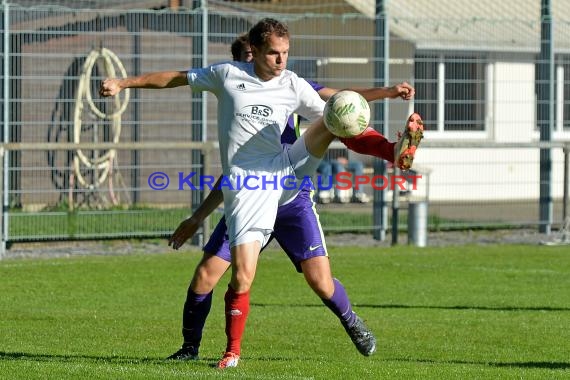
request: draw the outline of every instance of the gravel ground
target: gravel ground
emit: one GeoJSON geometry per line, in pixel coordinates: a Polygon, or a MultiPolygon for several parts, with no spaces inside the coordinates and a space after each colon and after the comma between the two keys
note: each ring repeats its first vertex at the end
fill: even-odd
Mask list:
{"type": "MultiPolygon", "coordinates": [[[[150,239],[146,240],[115,240],[62,242],[58,241],[29,243],[15,243],[5,252],[4,259],[63,257],[99,254],[100,255],[114,255],[148,253],[164,253],[170,251],[166,239],[150,239]]],[[[541,234],[534,230],[522,230],[469,231],[437,232],[428,233],[428,246],[458,246],[470,244],[482,245],[497,244],[527,244],[536,245],[548,243],[560,243],[563,239],[562,233],[556,231],[549,235],[541,234]]],[[[369,234],[335,234],[326,236],[328,247],[341,246],[389,247],[391,243],[391,235],[383,242],[374,240],[369,234]]],[[[200,248],[196,246],[185,245],[184,250],[200,252],[200,248]]],[[[402,245],[407,244],[407,236],[404,234],[399,236],[398,243],[402,245]]],[[[570,245],[570,236],[567,236],[566,243],[570,245]]]]}

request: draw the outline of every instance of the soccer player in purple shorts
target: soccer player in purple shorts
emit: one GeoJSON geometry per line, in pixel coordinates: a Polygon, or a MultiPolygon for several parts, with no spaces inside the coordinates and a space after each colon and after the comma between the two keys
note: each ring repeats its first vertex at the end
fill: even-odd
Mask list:
{"type": "MultiPolygon", "coordinates": [[[[324,101],[305,80],[286,68],[290,45],[290,33],[286,24],[272,18],[263,18],[250,29],[248,36],[253,58],[253,62],[221,62],[204,67],[148,73],[126,78],[107,78],[101,82],[99,94],[104,97],[113,96],[128,88],[164,89],[186,86],[193,92],[208,92],[215,95],[218,103],[217,122],[219,149],[223,180],[230,186],[221,186],[231,254],[231,276],[224,299],[227,342],[225,352],[218,364],[218,368],[237,367],[241,349],[241,343],[250,309],[250,294],[261,248],[266,245],[272,234],[279,206],[293,200],[298,193],[278,186],[271,188],[239,186],[240,179],[248,176],[277,179],[302,178],[313,174],[335,136],[327,129],[323,119],[324,101]],[[288,149],[282,146],[280,136],[287,127],[287,119],[295,112],[311,122],[306,131],[288,149]],[[258,112],[260,107],[266,111],[261,118],[258,112]]],[[[312,288],[316,279],[318,296],[326,300],[340,299],[337,293],[345,290],[332,280],[328,258],[324,255],[301,261],[303,272],[312,288]]],[[[399,167],[408,168],[422,136],[421,118],[414,114],[410,119],[391,156],[399,167]]],[[[341,317],[348,319],[347,326],[370,353],[374,351],[375,339],[359,318],[341,309],[341,317]]],[[[358,91],[369,101],[387,97],[409,99],[413,93],[409,87],[399,85],[387,88],[374,88],[358,91]]],[[[381,149],[374,141],[385,138],[371,129],[355,137],[354,146],[361,146],[374,154],[381,149]]],[[[200,301],[206,300],[210,291],[191,284],[200,301]]]]}
{"type": "MultiPolygon", "coordinates": [[[[367,356],[375,351],[376,341],[373,335],[363,322],[353,311],[349,299],[343,286],[338,279],[332,277],[324,237],[312,197],[312,190],[309,186],[302,189],[293,201],[278,208],[274,229],[272,235],[283,249],[295,266],[298,272],[303,273],[308,284],[324,303],[339,319],[360,353],[367,356]]],[[[168,358],[176,360],[193,360],[197,359],[205,322],[211,306],[213,289],[221,277],[230,266],[231,258],[225,218],[222,217],[204,248],[204,255],[195,272],[188,290],[183,312],[183,332],[184,342],[182,347],[168,358]]],[[[222,201],[221,191],[213,190],[192,216],[181,223],[170,239],[169,244],[177,249],[198,230],[203,221],[222,201]]],[[[232,45],[232,53],[234,60],[251,61],[250,49],[246,36],[240,36],[232,45]]],[[[299,136],[298,121],[295,117],[291,117],[281,137],[282,144],[292,144],[299,136]]],[[[404,83],[378,92],[377,98],[402,96],[403,92],[413,97],[413,88],[404,83]]],[[[309,81],[314,90],[325,100],[338,91],[309,81]]],[[[394,144],[384,139],[389,154],[384,154],[384,158],[393,160],[394,144]]],[[[236,355],[227,357],[227,366],[236,366],[240,356],[236,355]]],[[[230,346],[241,342],[227,342],[230,346]]]]}

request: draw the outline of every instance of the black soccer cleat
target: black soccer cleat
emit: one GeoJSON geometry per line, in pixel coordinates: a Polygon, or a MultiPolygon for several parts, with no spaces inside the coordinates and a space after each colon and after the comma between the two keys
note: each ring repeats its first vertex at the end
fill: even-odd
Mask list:
{"type": "Polygon", "coordinates": [[[183,345],[179,350],[168,357],[165,359],[170,360],[177,360],[181,361],[198,360],[199,358],[198,353],[198,349],[193,346],[185,346],[183,345]]]}
{"type": "Polygon", "coordinates": [[[361,354],[365,356],[369,356],[373,354],[376,350],[376,339],[373,334],[360,317],[356,316],[355,322],[349,327],[344,325],[344,327],[357,349],[361,354]]]}

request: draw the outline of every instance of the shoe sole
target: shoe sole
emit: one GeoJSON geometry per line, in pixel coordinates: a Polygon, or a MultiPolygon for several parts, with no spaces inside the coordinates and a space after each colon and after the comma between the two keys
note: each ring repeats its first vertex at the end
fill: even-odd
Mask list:
{"type": "Polygon", "coordinates": [[[352,331],[351,332],[352,328],[347,328],[347,326],[343,325],[351,340],[358,352],[364,356],[370,356],[376,352],[376,346],[377,342],[375,337],[373,334],[365,324],[363,320],[357,316],[355,324],[357,323],[361,326],[357,327],[359,331],[356,333],[352,331]],[[365,339],[363,340],[362,338],[365,334],[365,339]],[[356,336],[357,333],[360,337],[356,336]]]}
{"type": "Polygon", "coordinates": [[[238,362],[236,361],[231,361],[233,362],[225,363],[218,363],[217,368],[219,369],[234,368],[238,366],[238,362]]]}
{"type": "Polygon", "coordinates": [[[230,358],[223,358],[218,362],[217,367],[218,369],[233,368],[238,366],[239,358],[240,357],[232,357],[230,358]]]}
{"type": "Polygon", "coordinates": [[[218,364],[217,367],[219,369],[233,368],[237,367],[237,363],[230,363],[228,364],[223,364],[225,365],[218,364]]]}
{"type": "Polygon", "coordinates": [[[376,345],[374,345],[369,351],[365,352],[361,352],[362,355],[365,356],[369,356],[373,355],[376,351],[376,345]]]}
{"type": "Polygon", "coordinates": [[[418,113],[414,113],[408,118],[405,129],[396,147],[398,151],[397,154],[398,159],[397,162],[397,166],[402,170],[409,170],[412,166],[416,151],[423,137],[424,126],[421,118],[418,113]]]}
{"type": "Polygon", "coordinates": [[[179,357],[173,357],[175,358],[169,357],[164,360],[175,361],[195,361],[199,360],[199,356],[195,355],[197,356],[193,356],[179,357]]]}

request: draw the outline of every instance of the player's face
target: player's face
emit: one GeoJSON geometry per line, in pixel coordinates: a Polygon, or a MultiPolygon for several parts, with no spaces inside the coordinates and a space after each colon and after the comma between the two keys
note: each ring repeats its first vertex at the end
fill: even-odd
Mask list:
{"type": "Polygon", "coordinates": [[[258,48],[252,45],[252,50],[254,62],[255,72],[260,79],[266,81],[279,76],[286,67],[289,49],[289,37],[279,37],[273,34],[269,38],[266,44],[258,48]]]}
{"type": "Polygon", "coordinates": [[[252,50],[250,45],[245,45],[243,48],[243,49],[240,54],[240,59],[238,59],[242,62],[251,62],[253,59],[252,50]]]}

